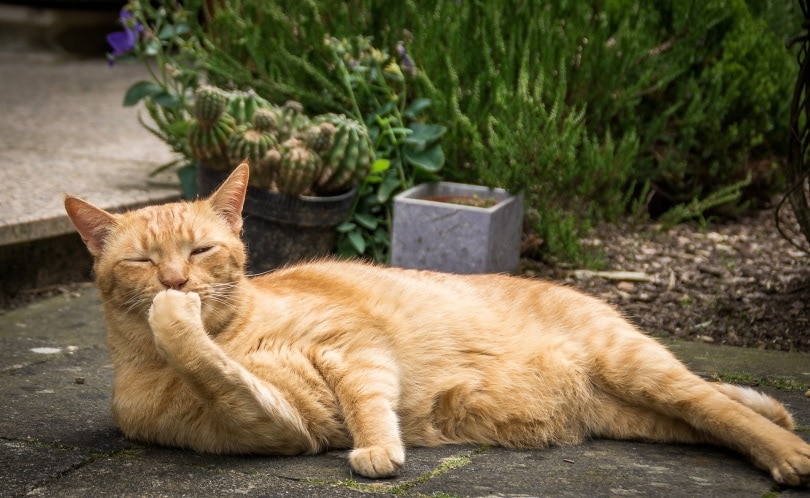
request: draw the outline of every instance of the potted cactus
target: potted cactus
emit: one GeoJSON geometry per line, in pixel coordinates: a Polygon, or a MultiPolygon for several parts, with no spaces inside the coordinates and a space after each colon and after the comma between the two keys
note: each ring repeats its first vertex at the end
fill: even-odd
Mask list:
{"type": "Polygon", "coordinates": [[[322,256],[330,252],[334,246],[336,234],[335,228],[348,217],[356,195],[356,186],[367,174],[372,163],[373,153],[367,131],[361,123],[342,115],[330,114],[310,118],[302,113],[301,106],[292,101],[282,106],[275,106],[251,92],[228,92],[213,86],[204,85],[196,89],[192,120],[188,124],[187,138],[191,154],[198,160],[197,177],[198,192],[204,195],[212,192],[234,167],[247,161],[251,172],[249,189],[244,208],[245,218],[243,235],[247,245],[249,271],[256,273],[269,270],[290,262],[322,256]]]}

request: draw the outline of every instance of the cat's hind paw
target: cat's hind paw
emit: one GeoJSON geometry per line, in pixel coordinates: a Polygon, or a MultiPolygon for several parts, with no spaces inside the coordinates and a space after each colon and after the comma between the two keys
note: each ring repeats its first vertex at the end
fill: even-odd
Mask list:
{"type": "Polygon", "coordinates": [[[790,449],[789,453],[779,465],[771,469],[772,476],[776,482],[792,486],[810,486],[810,445],[801,443],[790,449]]]}
{"type": "Polygon", "coordinates": [[[368,447],[353,449],[349,455],[349,462],[353,471],[365,477],[372,478],[382,478],[395,476],[403,466],[405,457],[404,450],[401,446],[372,446],[368,447]]]}

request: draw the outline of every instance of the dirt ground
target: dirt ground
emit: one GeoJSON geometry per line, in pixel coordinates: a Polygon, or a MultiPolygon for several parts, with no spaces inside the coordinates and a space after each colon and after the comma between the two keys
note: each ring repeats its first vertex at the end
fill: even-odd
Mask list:
{"type": "MultiPolygon", "coordinates": [[[[665,231],[654,225],[622,224],[598,227],[587,242],[603,250],[606,265],[602,271],[588,271],[525,261],[525,273],[567,283],[611,302],[636,324],[649,333],[730,345],[779,350],[810,352],[810,255],[790,243],[776,228],[774,209],[744,215],[738,219],[711,223],[705,227],[695,224],[682,224],[665,231]]],[[[806,247],[806,242],[796,227],[788,208],[780,211],[781,226],[794,231],[791,239],[806,247]]]]}

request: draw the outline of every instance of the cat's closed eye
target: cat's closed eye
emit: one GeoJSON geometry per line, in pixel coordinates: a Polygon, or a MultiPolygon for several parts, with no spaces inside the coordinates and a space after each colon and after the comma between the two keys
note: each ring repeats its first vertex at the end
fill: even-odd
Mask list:
{"type": "Polygon", "coordinates": [[[147,257],[136,256],[136,257],[128,258],[124,261],[131,263],[142,264],[154,264],[153,260],[147,257]]]}
{"type": "Polygon", "coordinates": [[[204,254],[211,251],[213,248],[213,246],[201,246],[203,247],[196,248],[191,251],[192,256],[204,254]]]}

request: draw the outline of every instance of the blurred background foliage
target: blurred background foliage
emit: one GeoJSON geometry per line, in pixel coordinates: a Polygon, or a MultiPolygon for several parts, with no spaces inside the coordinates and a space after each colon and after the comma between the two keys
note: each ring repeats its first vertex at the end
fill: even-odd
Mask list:
{"type": "MultiPolygon", "coordinates": [[[[419,69],[407,91],[432,101],[423,118],[448,128],[441,141],[446,160],[441,173],[445,179],[497,186],[525,193],[530,225],[543,241],[542,255],[576,262],[588,259],[579,240],[595,222],[615,220],[622,215],[659,218],[664,224],[761,205],[785,189],[781,168],[785,158],[789,102],[798,67],[785,42],[799,30],[802,18],[797,3],[784,0],[540,0],[402,0],[296,1],[198,0],[183,3],[202,22],[197,33],[206,52],[201,62],[210,79],[217,84],[251,88],[277,104],[292,99],[301,102],[308,113],[345,112],[354,104],[335,74],[334,61],[323,39],[371,36],[376,47],[411,58],[419,69]]],[[[380,103],[358,102],[362,113],[373,113],[380,103]]]]}

